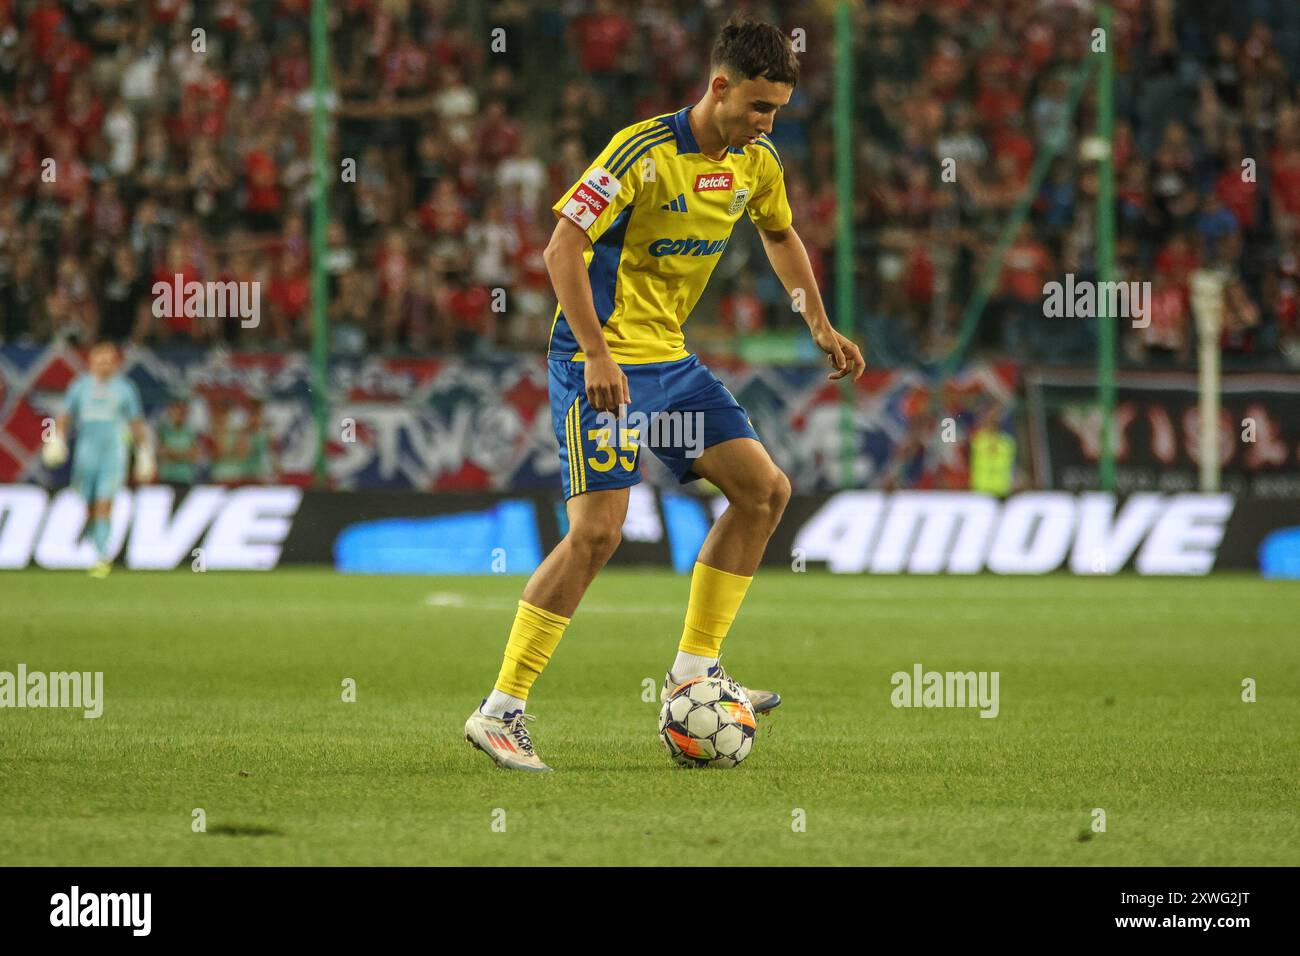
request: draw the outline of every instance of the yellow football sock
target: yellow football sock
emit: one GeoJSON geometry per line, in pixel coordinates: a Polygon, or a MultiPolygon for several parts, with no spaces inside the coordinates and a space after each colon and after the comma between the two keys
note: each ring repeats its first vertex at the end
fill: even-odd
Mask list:
{"type": "Polygon", "coordinates": [[[722,644],[734,620],[753,578],[723,571],[695,562],[683,634],[679,647],[680,652],[711,658],[719,658],[722,644]]]}
{"type": "Polygon", "coordinates": [[[520,599],[517,612],[510,634],[502,666],[495,684],[495,689],[511,696],[526,700],[532,685],[545,667],[571,619],[531,605],[520,599]]]}

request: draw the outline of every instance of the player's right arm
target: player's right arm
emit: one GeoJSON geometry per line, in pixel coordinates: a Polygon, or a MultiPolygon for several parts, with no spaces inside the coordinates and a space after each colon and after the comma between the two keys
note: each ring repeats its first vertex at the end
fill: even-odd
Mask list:
{"type": "Polygon", "coordinates": [[[589,241],[586,232],[567,218],[560,218],[544,254],[544,260],[561,308],[585,356],[585,386],[589,404],[597,411],[617,412],[619,404],[631,403],[627,377],[612,358],[596,313],[584,253],[589,241]]]}
{"type": "Polygon", "coordinates": [[[611,357],[595,307],[585,254],[641,195],[647,152],[674,139],[671,130],[660,122],[648,121],[625,128],[616,134],[579,179],[552,208],[559,221],[543,256],[562,311],[585,357],[585,384],[589,404],[598,411],[617,411],[619,405],[631,402],[627,378],[611,357]]]}
{"type": "Polygon", "coordinates": [[[63,409],[55,418],[54,433],[42,448],[42,458],[47,467],[56,468],[62,465],[67,459],[69,426],[83,387],[83,380],[79,378],[74,381],[65,394],[63,409]]]}
{"type": "Polygon", "coordinates": [[[62,412],[55,419],[55,426],[56,436],[66,442],[68,435],[69,424],[84,386],[84,382],[82,376],[74,380],[65,393],[62,412]]]}

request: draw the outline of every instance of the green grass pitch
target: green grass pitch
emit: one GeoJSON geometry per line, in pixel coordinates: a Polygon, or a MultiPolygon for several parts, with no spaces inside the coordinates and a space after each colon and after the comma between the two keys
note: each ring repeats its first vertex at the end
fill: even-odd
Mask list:
{"type": "Polygon", "coordinates": [[[689,579],[658,571],[610,570],[598,578],[530,700],[535,743],[555,774],[529,775],[500,772],[462,739],[462,723],[494,679],[522,578],[363,577],[290,569],[265,574],[117,572],[104,582],[71,573],[0,573],[0,669],[104,671],[105,711],[97,721],[70,710],[0,709],[0,862],[29,865],[491,864],[1300,865],[1300,815],[1294,811],[1300,734],[1300,589],[1241,575],[1202,579],[857,577],[763,569],[726,646],[725,663],[740,680],[782,692],[785,704],[762,722],[752,756],[735,771],[687,771],[671,765],[655,734],[659,705],[642,700],[643,680],[657,689],[678,640],[689,579]],[[889,675],[920,662],[926,669],[1000,672],[1000,715],[986,720],[970,709],[895,709],[889,675]],[[1258,701],[1242,702],[1242,680],[1256,680],[1258,701]],[[1106,811],[1106,832],[1092,832],[1093,808],[1106,811]],[[356,702],[341,700],[343,679],[356,680],[356,702]],[[195,808],[206,814],[206,833],[191,828],[195,808]],[[791,826],[802,809],[805,832],[791,826]]]}

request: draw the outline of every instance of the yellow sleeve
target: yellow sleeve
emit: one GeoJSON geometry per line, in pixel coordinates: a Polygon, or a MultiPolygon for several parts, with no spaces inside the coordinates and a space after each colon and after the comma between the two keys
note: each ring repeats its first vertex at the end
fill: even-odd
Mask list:
{"type": "Polygon", "coordinates": [[[749,199],[746,209],[751,220],[758,228],[770,231],[779,231],[790,227],[793,219],[786,192],[782,165],[774,147],[767,137],[763,136],[759,142],[766,174],[759,191],[749,199]]]}
{"type": "Polygon", "coordinates": [[[581,177],[551,208],[556,216],[566,218],[584,230],[593,245],[626,208],[635,201],[642,188],[641,170],[646,153],[656,146],[674,139],[671,131],[666,125],[658,124],[637,124],[618,133],[581,177]]]}

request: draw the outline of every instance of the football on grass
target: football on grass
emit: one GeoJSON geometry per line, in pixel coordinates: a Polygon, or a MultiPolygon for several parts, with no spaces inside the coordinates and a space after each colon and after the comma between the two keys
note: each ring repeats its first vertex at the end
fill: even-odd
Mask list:
{"type": "Polygon", "coordinates": [[[660,736],[671,758],[681,766],[728,768],[737,766],[749,753],[753,744],[756,724],[755,715],[743,689],[732,680],[713,677],[699,677],[684,683],[664,702],[659,719],[660,736]]]}

